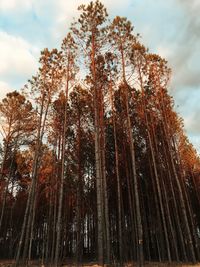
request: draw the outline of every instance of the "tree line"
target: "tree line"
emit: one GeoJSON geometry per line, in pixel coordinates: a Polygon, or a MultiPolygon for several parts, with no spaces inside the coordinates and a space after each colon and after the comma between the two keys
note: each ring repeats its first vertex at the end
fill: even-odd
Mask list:
{"type": "Polygon", "coordinates": [[[0,151],[0,257],[14,259],[16,267],[22,264],[29,264],[32,260],[39,259],[44,264],[59,266],[68,259],[78,264],[88,260],[97,260],[101,266],[105,263],[123,267],[127,262],[137,262],[138,266],[143,266],[145,261],[194,262],[200,261],[200,159],[184,132],[182,120],[174,110],[174,102],[168,91],[171,72],[166,60],[155,54],[150,53],[146,47],[141,44],[139,35],[134,33],[134,28],[127,18],[118,16],[110,21],[105,7],[98,0],[79,7],[80,17],[72,23],[71,28],[62,42],[60,49],[44,49],[39,60],[40,66],[36,75],[32,77],[20,92],[14,91],[8,94],[0,103],[1,134],[3,138],[0,151]]]}

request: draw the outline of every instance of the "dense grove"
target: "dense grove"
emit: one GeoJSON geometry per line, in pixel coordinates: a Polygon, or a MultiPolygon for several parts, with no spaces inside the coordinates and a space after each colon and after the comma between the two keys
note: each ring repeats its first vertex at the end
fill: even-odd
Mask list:
{"type": "Polygon", "coordinates": [[[0,257],[14,259],[15,265],[26,264],[35,259],[40,259],[43,263],[58,267],[69,258],[77,264],[89,260],[97,260],[101,266],[106,263],[122,266],[127,262],[137,262],[139,266],[143,266],[144,261],[195,262],[200,261],[200,159],[185,135],[182,122],[173,109],[174,102],[167,92],[171,73],[166,61],[159,56],[151,53],[140,43],[140,35],[134,34],[132,25],[126,18],[117,16],[110,23],[105,7],[98,1],[79,7],[80,18],[72,24],[71,29],[64,39],[60,50],[54,49],[50,51],[46,49],[41,53],[40,64],[37,74],[30,79],[21,92],[15,91],[7,94],[0,104],[1,133],[3,137],[0,153],[1,158],[0,181],[0,257]]]}

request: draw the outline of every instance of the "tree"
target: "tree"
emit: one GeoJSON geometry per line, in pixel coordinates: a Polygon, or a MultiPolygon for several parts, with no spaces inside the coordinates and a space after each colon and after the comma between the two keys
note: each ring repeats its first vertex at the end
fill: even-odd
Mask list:
{"type": "Polygon", "coordinates": [[[44,136],[45,126],[49,109],[50,104],[53,96],[60,85],[60,83],[62,76],[62,69],[59,67],[60,63],[61,54],[55,49],[50,52],[46,48],[41,54],[40,62],[41,64],[38,75],[34,77],[30,82],[33,94],[35,94],[35,99],[39,109],[36,138],[34,159],[32,169],[32,180],[29,191],[23,224],[22,227],[21,234],[19,242],[19,247],[17,251],[16,258],[16,267],[19,263],[19,261],[22,247],[23,239],[25,243],[23,249],[23,263],[27,257],[28,247],[28,242],[31,249],[33,234],[33,229],[35,213],[35,192],[37,184],[37,179],[38,169],[40,162],[42,141],[44,136]]]}
{"type": "Polygon", "coordinates": [[[136,217],[137,239],[137,244],[138,264],[142,267],[144,258],[143,251],[143,233],[142,224],[141,211],[139,194],[138,181],[137,173],[136,168],[135,147],[134,142],[132,131],[132,127],[130,118],[129,95],[129,86],[127,80],[126,68],[129,61],[129,57],[127,56],[130,44],[134,43],[136,40],[135,36],[133,36],[132,32],[133,28],[130,22],[126,18],[122,18],[117,16],[113,21],[110,27],[110,41],[113,46],[117,48],[120,56],[121,63],[122,76],[122,80],[121,87],[124,92],[126,113],[127,127],[127,137],[129,141],[130,145],[131,158],[132,162],[132,174],[134,182],[134,190],[136,210],[136,217]]]}
{"type": "Polygon", "coordinates": [[[20,149],[20,146],[28,144],[31,140],[30,137],[31,133],[34,129],[34,115],[31,103],[22,95],[15,91],[8,94],[2,101],[0,105],[1,122],[1,126],[2,130],[1,132],[4,139],[3,158],[2,157],[0,176],[1,185],[5,184],[2,188],[2,205],[0,221],[0,231],[1,227],[6,203],[6,198],[13,173],[13,167],[17,151],[20,149]]]}
{"type": "Polygon", "coordinates": [[[70,33],[69,33],[65,39],[64,39],[62,44],[63,60],[63,70],[65,75],[66,83],[65,96],[64,113],[64,117],[62,133],[63,133],[61,137],[62,141],[62,151],[61,162],[62,160],[61,167],[61,176],[60,187],[59,202],[59,206],[57,222],[57,237],[56,242],[55,261],[55,265],[58,266],[59,253],[60,247],[61,225],[62,204],[63,200],[63,188],[64,184],[65,168],[65,161],[66,141],[67,119],[67,110],[68,98],[70,82],[73,81],[76,69],[75,62],[76,58],[76,45],[73,38],[70,33]]]}
{"type": "Polygon", "coordinates": [[[132,24],[125,18],[117,16],[111,23],[107,19],[108,15],[104,6],[98,0],[79,7],[80,16],[62,42],[61,51],[44,49],[41,55],[38,73],[29,82],[22,94],[15,92],[9,94],[0,104],[1,133],[4,139],[0,147],[0,161],[1,165],[0,182],[1,195],[0,208],[0,258],[15,258],[15,266],[29,264],[31,259],[39,260],[41,265],[58,266],[62,264],[79,265],[85,261],[96,260],[102,267],[105,263],[115,266],[133,265],[144,266],[144,262],[195,262],[200,260],[199,232],[200,226],[199,206],[200,202],[200,159],[184,132],[182,120],[174,110],[174,101],[168,92],[168,88],[171,72],[166,61],[158,55],[149,53],[148,49],[140,43],[138,34],[134,33],[132,24]]]}
{"type": "Polygon", "coordinates": [[[104,200],[103,196],[106,194],[105,190],[108,190],[104,187],[103,189],[103,162],[100,144],[101,134],[100,116],[99,93],[101,89],[101,85],[99,85],[97,78],[97,62],[100,51],[105,41],[104,36],[106,29],[104,26],[105,22],[106,22],[107,12],[104,6],[98,1],[92,2],[87,6],[83,5],[78,8],[82,11],[77,23],[73,25],[73,31],[76,37],[82,45],[87,58],[91,77],[90,80],[91,85],[93,94],[94,112],[95,116],[94,122],[95,144],[95,151],[96,173],[97,211],[98,217],[97,221],[98,227],[98,258],[99,264],[103,264],[104,260],[104,253],[103,248],[106,247],[107,258],[108,263],[110,260],[110,248],[109,231],[105,229],[109,229],[109,223],[107,214],[102,214],[108,210],[107,203],[105,203],[106,207],[103,207],[104,200]],[[104,236],[106,236],[106,241],[104,237],[104,236]]]}

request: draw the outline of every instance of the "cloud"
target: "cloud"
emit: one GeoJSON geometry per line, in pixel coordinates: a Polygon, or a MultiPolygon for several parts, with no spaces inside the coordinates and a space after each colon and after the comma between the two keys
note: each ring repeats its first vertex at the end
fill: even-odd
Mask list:
{"type": "Polygon", "coordinates": [[[25,40],[18,36],[14,36],[0,30],[0,59],[1,57],[0,66],[0,75],[3,80],[8,83],[15,81],[23,80],[28,78],[36,72],[38,64],[36,58],[39,52],[36,47],[33,46],[25,40]]]}
{"type": "Polygon", "coordinates": [[[198,133],[197,135],[193,135],[189,137],[190,142],[194,145],[194,147],[199,154],[200,150],[200,137],[198,133]]]}
{"type": "Polygon", "coordinates": [[[173,22],[175,30],[171,36],[166,31],[166,40],[160,43],[157,49],[163,56],[167,58],[171,66],[173,71],[173,75],[172,86],[177,90],[181,90],[186,87],[198,87],[200,84],[200,74],[199,76],[200,68],[199,62],[200,54],[199,48],[200,46],[200,37],[199,33],[200,25],[200,19],[199,15],[200,11],[200,1],[196,0],[177,0],[173,2],[176,3],[176,9],[179,11],[180,15],[174,18],[173,22]]]}
{"type": "MultiPolygon", "coordinates": [[[[188,88],[187,93],[185,93],[185,96],[183,96],[183,100],[182,103],[184,103],[180,109],[184,115],[184,118],[185,126],[187,130],[192,135],[196,135],[200,133],[200,115],[199,117],[200,111],[199,101],[200,97],[200,92],[199,90],[193,89],[193,90],[188,88]],[[189,108],[192,107],[194,108],[189,108]]],[[[182,95],[184,95],[183,91],[182,94],[182,95]]]]}
{"type": "Polygon", "coordinates": [[[0,99],[4,98],[8,92],[12,91],[12,90],[9,85],[10,84],[5,83],[7,82],[0,81],[0,99]]]}
{"type": "Polygon", "coordinates": [[[169,60],[172,64],[173,71],[174,73],[172,81],[172,91],[179,106],[178,110],[184,118],[185,128],[192,142],[200,152],[200,109],[199,105],[200,95],[200,67],[199,63],[200,57],[200,37],[199,33],[200,29],[200,1],[196,0],[177,0],[179,7],[183,12],[182,27],[178,29],[181,33],[180,38],[176,41],[176,45],[172,51],[171,55],[169,56],[169,60]]]}
{"type": "Polygon", "coordinates": [[[200,123],[199,112],[195,111],[196,112],[191,112],[193,113],[189,116],[186,116],[184,120],[185,124],[185,128],[189,130],[186,131],[191,135],[198,135],[200,132],[200,123]]]}
{"type": "Polygon", "coordinates": [[[31,7],[33,0],[1,0],[0,3],[0,11],[8,11],[24,9],[29,9],[31,7]]]}
{"type": "Polygon", "coordinates": [[[145,44],[150,47],[150,52],[155,52],[166,58],[168,60],[169,64],[173,71],[173,76],[172,85],[176,90],[180,90],[185,87],[189,86],[194,87],[198,86],[200,82],[200,67],[199,63],[200,53],[199,46],[200,48],[200,37],[199,33],[200,27],[200,0],[167,0],[169,1],[157,0],[155,5],[152,0],[145,0],[141,2],[139,1],[135,1],[132,11],[133,20],[136,26],[136,31],[141,32],[145,44]]]}

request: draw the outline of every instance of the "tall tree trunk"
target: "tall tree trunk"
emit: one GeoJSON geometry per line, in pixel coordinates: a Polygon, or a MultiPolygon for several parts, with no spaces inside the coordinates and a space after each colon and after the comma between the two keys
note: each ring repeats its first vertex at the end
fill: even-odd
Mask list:
{"type": "Polygon", "coordinates": [[[68,101],[69,81],[69,62],[68,60],[67,76],[67,80],[65,97],[64,116],[64,120],[62,138],[62,148],[61,165],[61,169],[60,188],[59,195],[58,210],[58,214],[56,227],[57,233],[56,239],[55,256],[55,266],[57,267],[59,264],[60,243],[61,235],[61,226],[62,228],[61,221],[62,212],[63,202],[64,182],[65,172],[65,154],[66,142],[66,138],[67,118],[67,109],[68,101]]]}
{"type": "Polygon", "coordinates": [[[78,179],[77,194],[77,198],[76,202],[77,202],[76,206],[77,214],[77,233],[76,244],[77,242],[76,249],[76,258],[77,266],[79,266],[80,261],[81,263],[82,255],[82,237],[82,227],[81,214],[82,208],[81,210],[82,205],[82,201],[81,203],[83,191],[82,188],[82,182],[81,157],[81,121],[80,117],[81,115],[79,110],[78,112],[78,131],[77,135],[78,135],[77,139],[78,155],[78,179]]]}
{"type": "Polygon", "coordinates": [[[190,257],[192,261],[193,262],[195,263],[196,262],[196,258],[195,254],[194,249],[191,232],[190,231],[189,223],[188,221],[186,208],[185,204],[182,190],[180,182],[177,174],[172,155],[171,150],[169,143],[168,136],[165,127],[164,123],[163,125],[163,129],[164,135],[165,136],[168,149],[170,158],[170,161],[175,179],[177,186],[180,199],[180,204],[183,216],[184,224],[185,224],[185,228],[187,239],[187,246],[190,253],[190,257]]]}
{"type": "Polygon", "coordinates": [[[92,43],[91,60],[91,64],[93,80],[94,92],[93,98],[94,102],[95,122],[95,154],[96,176],[96,183],[97,205],[97,216],[98,238],[98,261],[100,265],[103,265],[104,260],[103,245],[104,240],[103,239],[103,208],[102,203],[103,205],[102,192],[102,181],[101,162],[100,141],[100,131],[99,124],[100,126],[99,117],[99,109],[98,96],[97,87],[96,76],[95,55],[96,48],[95,43],[95,37],[93,32],[92,34],[92,43]]]}
{"type": "MultiPolygon", "coordinates": [[[[36,185],[37,176],[39,161],[41,145],[42,141],[41,138],[43,135],[42,131],[42,127],[45,123],[44,119],[42,123],[44,108],[45,94],[43,91],[42,97],[38,126],[37,132],[36,145],[36,150],[35,150],[33,166],[32,173],[32,181],[29,190],[27,202],[25,212],[22,228],[19,242],[19,246],[17,250],[16,257],[15,266],[17,267],[19,263],[21,252],[23,247],[22,247],[25,236],[26,237],[24,250],[26,253],[28,244],[30,230],[30,226],[32,217],[32,207],[34,200],[34,196],[36,185]]],[[[44,111],[47,115],[48,110],[44,111]]],[[[25,255],[24,253],[23,257],[24,259],[25,255]]],[[[47,107],[47,109],[49,104],[48,102],[47,107]]],[[[50,98],[49,101],[50,103],[50,98]]]]}
{"type": "Polygon", "coordinates": [[[101,155],[102,167],[101,165],[102,171],[102,186],[104,205],[104,211],[103,209],[104,214],[104,218],[105,230],[104,228],[105,234],[105,243],[106,253],[105,251],[106,259],[107,263],[110,264],[111,258],[110,239],[110,227],[109,216],[108,197],[108,189],[107,185],[106,168],[106,161],[105,157],[106,149],[105,133],[104,116],[104,109],[103,96],[102,87],[101,89],[99,98],[100,110],[100,137],[101,151],[101,155]]]}
{"type": "Polygon", "coordinates": [[[138,256],[137,254],[138,260],[138,266],[143,266],[144,261],[143,248],[143,231],[141,214],[140,205],[139,191],[138,180],[136,169],[136,163],[135,154],[134,141],[132,131],[130,116],[129,112],[128,91],[128,85],[126,79],[125,66],[124,53],[122,45],[121,46],[121,51],[120,49],[122,64],[122,71],[125,94],[125,104],[126,112],[127,126],[128,138],[130,146],[131,159],[132,165],[132,170],[134,186],[135,203],[136,211],[136,217],[137,237],[137,246],[138,256]]]}
{"type": "Polygon", "coordinates": [[[112,84],[110,81],[110,96],[112,113],[113,123],[114,142],[115,154],[115,169],[117,181],[117,192],[118,210],[118,226],[119,244],[119,252],[120,264],[122,265],[123,256],[123,252],[122,233],[122,220],[121,201],[121,188],[119,170],[119,157],[117,140],[116,123],[115,113],[114,109],[113,96],[113,91],[112,84]]]}

